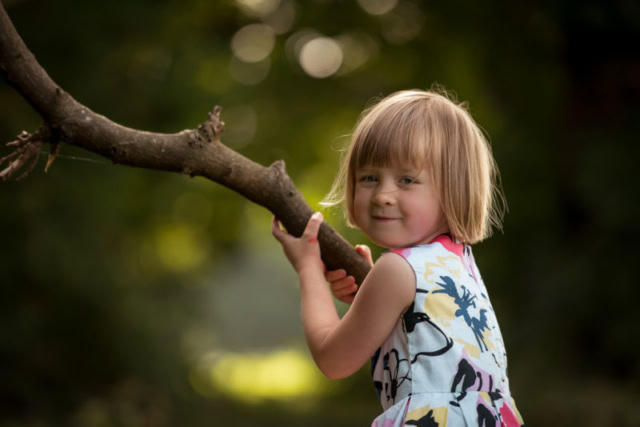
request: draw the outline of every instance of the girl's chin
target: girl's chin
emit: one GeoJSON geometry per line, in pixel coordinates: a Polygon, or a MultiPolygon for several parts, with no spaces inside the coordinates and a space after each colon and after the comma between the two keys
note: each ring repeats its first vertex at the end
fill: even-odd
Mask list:
{"type": "Polygon", "coordinates": [[[387,249],[400,249],[414,246],[419,243],[414,240],[405,237],[409,236],[398,236],[402,233],[394,232],[376,232],[369,234],[365,233],[370,240],[378,246],[387,249]]]}
{"type": "Polygon", "coordinates": [[[377,239],[369,237],[377,246],[388,249],[398,249],[408,247],[412,245],[410,244],[405,244],[396,240],[388,239],[377,239]]]}

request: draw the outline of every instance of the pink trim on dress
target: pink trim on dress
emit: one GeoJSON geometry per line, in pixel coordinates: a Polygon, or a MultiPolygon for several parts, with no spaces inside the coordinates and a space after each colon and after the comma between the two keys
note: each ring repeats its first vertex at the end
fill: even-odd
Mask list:
{"type": "Polygon", "coordinates": [[[401,256],[406,259],[409,257],[411,250],[411,248],[399,248],[397,249],[390,249],[389,252],[395,253],[401,256]]]}
{"type": "Polygon", "coordinates": [[[506,402],[500,409],[500,414],[502,419],[502,423],[501,423],[503,427],[521,427],[520,421],[519,421],[514,413],[511,409],[506,402]]]}
{"type": "Polygon", "coordinates": [[[445,234],[441,234],[434,239],[429,243],[440,243],[445,249],[461,258],[463,257],[463,250],[464,246],[463,245],[452,240],[450,236],[445,234]]]}

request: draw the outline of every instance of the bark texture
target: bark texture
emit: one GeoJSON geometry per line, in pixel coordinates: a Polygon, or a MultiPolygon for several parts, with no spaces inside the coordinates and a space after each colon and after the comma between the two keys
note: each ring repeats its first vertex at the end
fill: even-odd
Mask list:
{"type": "MultiPolygon", "coordinates": [[[[224,125],[220,118],[220,108],[216,106],[205,122],[196,129],[186,130],[173,134],[153,133],[124,127],[82,105],[58,86],[38,63],[17,32],[0,1],[0,75],[19,92],[43,118],[43,126],[33,133],[21,132],[17,140],[9,143],[16,151],[0,160],[8,165],[0,173],[0,178],[7,179],[22,169],[24,177],[36,163],[43,145],[50,144],[51,152],[47,166],[54,160],[59,142],[71,144],[99,154],[117,163],[129,166],[175,172],[204,177],[230,188],[253,202],[270,210],[293,235],[300,236],[313,211],[299,192],[286,172],[284,162],[279,160],[267,168],[252,161],[222,144],[220,138],[224,125]]],[[[353,247],[325,222],[320,229],[319,238],[323,260],[328,269],[344,268],[360,284],[371,267],[357,253],[353,247]]]]}

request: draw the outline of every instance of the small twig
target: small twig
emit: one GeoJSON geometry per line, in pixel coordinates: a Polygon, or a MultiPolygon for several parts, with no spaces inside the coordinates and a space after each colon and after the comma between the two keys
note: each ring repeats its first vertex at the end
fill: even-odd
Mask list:
{"type": "MultiPolygon", "coordinates": [[[[29,174],[33,169],[37,163],[39,159],[40,150],[41,148],[41,143],[40,146],[37,150],[35,150],[33,154],[29,155],[32,156],[32,160],[30,164],[26,170],[17,178],[16,177],[16,181],[20,181],[27,177],[29,174]]],[[[25,163],[29,160],[27,159],[29,158],[25,159],[25,163]]]]}
{"type": "Polygon", "coordinates": [[[18,135],[16,140],[7,143],[7,147],[15,147],[15,151],[0,159],[0,165],[9,162],[6,168],[0,171],[0,178],[4,181],[8,180],[27,164],[30,166],[15,180],[19,181],[25,178],[31,172],[38,160],[43,145],[46,141],[46,135],[48,134],[44,125],[33,134],[23,131],[18,135]]]}
{"type": "MultiPolygon", "coordinates": [[[[0,158],[0,165],[1,165],[7,161],[8,161],[15,157],[20,153],[17,150],[2,158],[0,158]]],[[[10,143],[6,144],[9,146],[10,143]]]]}
{"type": "Polygon", "coordinates": [[[50,151],[47,162],[45,167],[44,172],[47,173],[49,168],[57,156],[59,152],[59,141],[54,141],[51,145],[50,151]]]}

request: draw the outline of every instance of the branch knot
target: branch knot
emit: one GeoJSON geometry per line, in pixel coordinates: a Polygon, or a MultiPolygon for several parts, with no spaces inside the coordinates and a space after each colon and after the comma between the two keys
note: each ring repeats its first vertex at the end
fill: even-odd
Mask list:
{"type": "Polygon", "coordinates": [[[207,121],[206,121],[198,127],[198,131],[200,135],[210,142],[219,141],[221,135],[224,129],[224,122],[220,120],[221,108],[220,106],[215,106],[212,112],[209,112],[207,121]]]}

